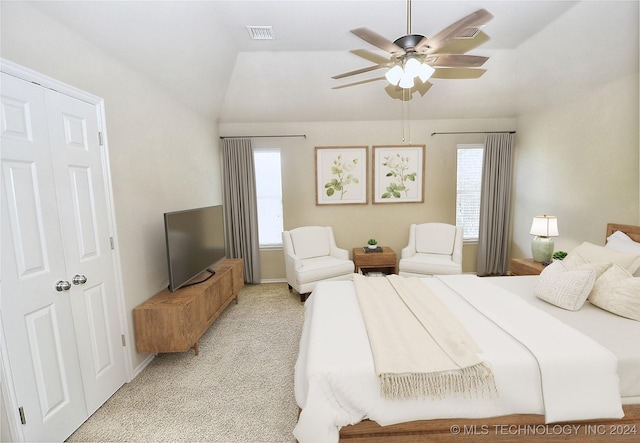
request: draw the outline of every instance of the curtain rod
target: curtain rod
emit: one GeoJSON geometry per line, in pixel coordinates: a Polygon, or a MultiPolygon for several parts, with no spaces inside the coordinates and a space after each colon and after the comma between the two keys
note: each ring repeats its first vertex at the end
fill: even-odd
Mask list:
{"type": "Polygon", "coordinates": [[[225,139],[246,138],[287,138],[291,137],[292,138],[296,137],[295,138],[299,137],[306,138],[306,134],[296,134],[292,135],[263,135],[241,136],[220,136],[220,139],[225,139]]]}
{"type": "Polygon", "coordinates": [[[468,132],[433,132],[430,136],[445,134],[481,134],[500,133],[506,133],[513,134],[517,132],[515,131],[493,131],[477,132],[472,131],[468,132]]]}

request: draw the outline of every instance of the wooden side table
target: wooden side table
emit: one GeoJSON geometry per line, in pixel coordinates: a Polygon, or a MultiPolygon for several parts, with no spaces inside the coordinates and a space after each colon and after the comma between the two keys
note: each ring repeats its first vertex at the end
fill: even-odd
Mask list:
{"type": "Polygon", "coordinates": [[[387,274],[393,274],[397,273],[396,253],[390,247],[382,247],[382,252],[366,252],[362,246],[357,248],[353,248],[353,259],[355,266],[355,271],[357,274],[360,270],[364,273],[368,271],[378,271],[387,274]]]}
{"type": "Polygon", "coordinates": [[[538,275],[544,270],[546,266],[544,264],[537,262],[530,258],[520,258],[516,259],[511,259],[509,269],[511,275],[538,275]]]}

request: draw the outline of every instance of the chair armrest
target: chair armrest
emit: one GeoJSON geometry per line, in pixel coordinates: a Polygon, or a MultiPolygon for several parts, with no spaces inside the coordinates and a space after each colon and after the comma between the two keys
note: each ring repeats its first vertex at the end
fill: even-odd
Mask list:
{"type": "Polygon", "coordinates": [[[330,250],[330,255],[337,258],[348,260],[349,258],[349,254],[347,250],[334,246],[332,246],[330,250]]]}
{"type": "Polygon", "coordinates": [[[407,258],[415,255],[416,253],[415,247],[411,245],[408,245],[401,250],[401,258],[407,258]]]}
{"type": "Polygon", "coordinates": [[[285,254],[286,259],[293,265],[293,269],[300,269],[302,266],[302,262],[300,258],[295,255],[287,254],[285,254]]]}

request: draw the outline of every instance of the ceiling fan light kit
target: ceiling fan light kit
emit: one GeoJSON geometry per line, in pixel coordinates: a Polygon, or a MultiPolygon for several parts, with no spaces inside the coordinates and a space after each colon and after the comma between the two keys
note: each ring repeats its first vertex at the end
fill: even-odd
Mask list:
{"type": "Polygon", "coordinates": [[[411,89],[414,85],[414,80],[417,76],[423,83],[430,79],[435,71],[435,69],[415,56],[409,55],[400,60],[387,71],[385,77],[389,83],[395,86],[399,86],[404,89],[411,89]]]}
{"type": "MultiPolygon", "coordinates": [[[[484,9],[480,9],[455,22],[431,38],[418,34],[411,34],[411,0],[407,0],[407,34],[398,38],[393,42],[378,34],[366,28],[358,28],[351,31],[355,35],[390,54],[389,61],[382,60],[376,65],[333,76],[334,80],[383,68],[389,68],[383,77],[372,80],[386,79],[391,85],[404,89],[412,89],[416,84],[414,79],[419,78],[423,85],[434,75],[439,68],[449,71],[456,70],[466,70],[468,75],[439,75],[438,78],[477,78],[485,72],[477,69],[487,61],[488,57],[465,55],[466,50],[461,53],[446,54],[446,47],[460,39],[469,39],[475,37],[479,32],[479,27],[485,24],[492,19],[493,15],[484,9]]],[[[344,86],[350,86],[366,83],[365,81],[344,86]]]]}

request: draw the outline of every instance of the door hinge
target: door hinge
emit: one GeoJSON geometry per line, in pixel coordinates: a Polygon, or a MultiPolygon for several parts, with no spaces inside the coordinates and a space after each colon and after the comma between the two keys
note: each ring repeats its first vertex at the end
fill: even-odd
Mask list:
{"type": "Polygon", "coordinates": [[[22,425],[26,425],[26,420],[23,407],[19,407],[19,412],[20,420],[22,425]]]}
{"type": "Polygon", "coordinates": [[[98,134],[98,138],[99,146],[103,146],[104,144],[103,139],[103,135],[101,131],[99,131],[98,134]]]}
{"type": "Polygon", "coordinates": [[[121,335],[122,346],[125,347],[126,347],[126,339],[124,334],[121,335]]]}
{"type": "Polygon", "coordinates": [[[114,240],[114,238],[112,237],[109,238],[110,243],[110,247],[113,251],[115,249],[114,240]]]}

